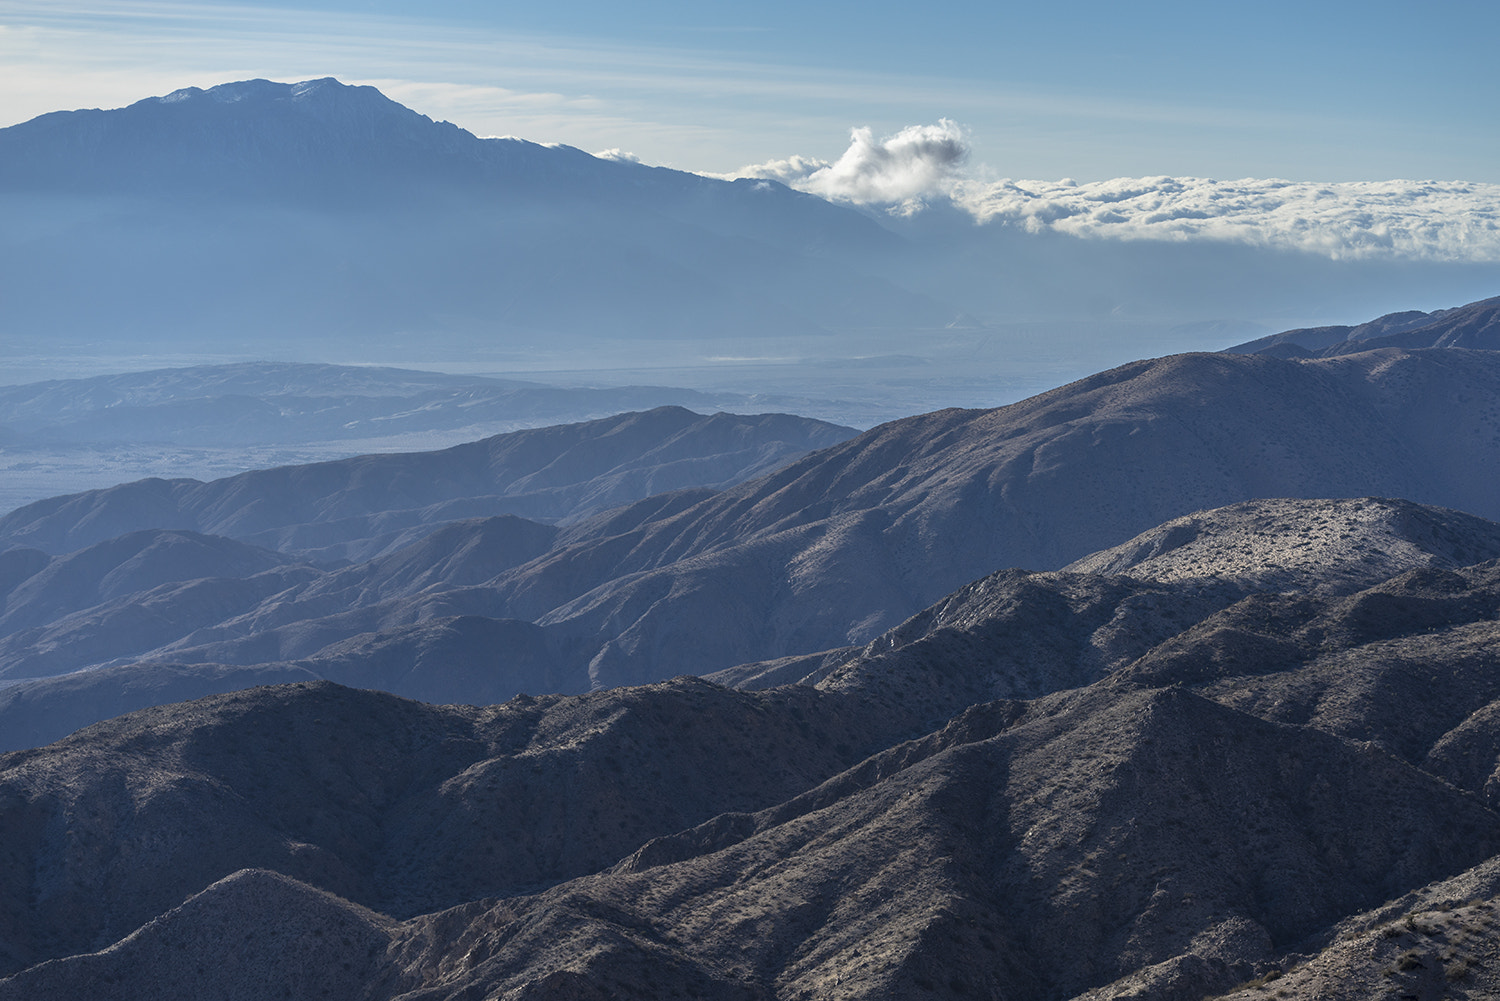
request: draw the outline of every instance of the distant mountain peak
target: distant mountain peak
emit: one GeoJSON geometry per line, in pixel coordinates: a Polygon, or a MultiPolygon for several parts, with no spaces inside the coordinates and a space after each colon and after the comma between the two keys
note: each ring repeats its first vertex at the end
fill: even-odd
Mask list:
{"type": "Polygon", "coordinates": [[[481,140],[451,123],[437,122],[390,99],[373,86],[349,86],[331,77],[290,83],[257,79],[220,84],[209,88],[186,87],[118,109],[57,112],[0,131],[0,189],[163,195],[187,192],[309,194],[325,199],[349,192],[350,185],[406,187],[424,177],[442,183],[486,177],[481,140]]]}
{"type": "Polygon", "coordinates": [[[1500,296],[1432,312],[1406,311],[1386,314],[1365,323],[1353,326],[1342,325],[1294,329],[1263,337],[1224,349],[1227,353],[1272,355],[1278,357],[1327,357],[1388,347],[1411,348],[1434,347],[1456,347],[1493,350],[1500,346],[1500,296]]]}

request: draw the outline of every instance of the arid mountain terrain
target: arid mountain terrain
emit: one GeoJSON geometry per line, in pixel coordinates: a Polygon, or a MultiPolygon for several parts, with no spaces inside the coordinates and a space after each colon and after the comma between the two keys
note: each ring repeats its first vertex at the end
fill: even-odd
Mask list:
{"type": "Polygon", "coordinates": [[[0,472],[26,476],[69,448],[107,471],[110,440],[241,454],[235,475],[119,477],[14,506],[0,489],[0,1001],[324,998],[358,1001],[601,1001],[618,998],[1121,1001],[1493,998],[1500,983],[1500,298],[1349,326],[1308,326],[1365,304],[1491,295],[1494,265],[1479,260],[1334,257],[1241,241],[1089,239],[910,202],[897,214],[819,198],[768,179],[727,180],[512,138],[484,138],[331,78],[187,88],[118,109],[54,112],[0,131],[0,340],[10,377],[95,376],[0,389],[0,472]],[[573,375],[584,388],[322,363],[347,361],[573,375]],[[1223,350],[1131,361],[1131,345],[1215,347],[1271,330],[1291,329],[1223,350]],[[639,372],[688,373],[690,392],[624,385],[639,372]],[[127,357],[194,366],[113,376],[127,357]],[[1045,371],[1077,380],[1013,403],[1045,371]],[[275,449],[317,446],[317,455],[251,462],[275,449]]]}
{"type": "MultiPolygon", "coordinates": [[[[434,453],[377,456],[256,472],[216,481],[143,481],[32,504],[0,519],[4,556],[0,618],[0,679],[23,683],[0,691],[0,717],[26,716],[2,746],[22,747],[162,697],[193,698],[255,679],[318,677],[433,701],[489,704],[522,692],[579,693],[862,645],[948,593],[999,568],[1056,569],[1175,518],[1251,498],[1392,496],[1500,519],[1490,472],[1500,457],[1500,354],[1451,348],[1378,351],[1311,361],[1231,354],[1177,356],[1132,364],[995,411],[944,411],[884,424],[861,435],[787,417],[707,417],[670,409],[499,437],[434,453]]],[[[1338,557],[1347,581],[1365,584],[1369,565],[1397,573],[1408,534],[1427,530],[1413,524],[1362,524],[1374,553],[1338,557]]],[[[1120,573],[1122,556],[1094,569],[1120,573]]]]}
{"type": "Polygon", "coordinates": [[[492,707],[432,706],[319,681],[256,688],[133,713],[0,761],[5,963],[0,998],[298,996],[311,983],[335,996],[372,998],[867,997],[1202,998],[1257,979],[1309,999],[1337,983],[1478,998],[1491,983],[1500,849],[1500,676],[1495,673],[1500,561],[1463,562],[1500,551],[1500,526],[1450,511],[1372,499],[1245,503],[1155,530],[1063,572],[1002,571],[977,581],[867,645],[832,655],[802,683],[755,692],[688,678],[574,696],[521,697],[492,707]],[[1269,590],[1231,538],[1255,547],[1283,573],[1269,590]],[[1361,553],[1395,553],[1357,573],[1361,553]]]}
{"type": "Polygon", "coordinates": [[[221,535],[315,559],[367,557],[389,550],[403,530],[425,525],[412,539],[447,523],[497,514],[518,515],[551,523],[579,520],[593,513],[677,489],[728,486],[756,476],[811,451],[853,436],[851,429],[787,415],[699,415],[677,406],[507,434],[431,452],[366,455],[338,461],[250,472],[210,482],[150,479],[41,501],[0,517],[0,539],[60,554],[142,529],[182,529],[221,535]]]}

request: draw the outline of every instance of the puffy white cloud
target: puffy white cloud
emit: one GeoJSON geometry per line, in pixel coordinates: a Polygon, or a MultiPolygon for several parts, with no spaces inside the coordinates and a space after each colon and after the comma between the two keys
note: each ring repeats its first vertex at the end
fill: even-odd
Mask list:
{"type": "Polygon", "coordinates": [[[835,163],[798,156],[744,168],[734,176],[775,179],[798,189],[833,200],[867,204],[888,204],[908,212],[918,210],[924,198],[946,192],[969,155],[969,145],[960,126],[944,118],[935,124],[910,126],[893,135],[877,141],[871,129],[864,127],[852,129],[850,146],[835,163]]]}
{"type": "Polygon", "coordinates": [[[1171,241],[1212,240],[1310,252],[1336,259],[1396,258],[1447,261],[1500,262],[1500,184],[1403,180],[1324,183],[1261,179],[1225,181],[1164,176],[1120,179],[1080,184],[1070,181],[957,181],[949,187],[952,199],[982,222],[1018,225],[1032,231],[1052,230],[1086,238],[1171,241]]]}

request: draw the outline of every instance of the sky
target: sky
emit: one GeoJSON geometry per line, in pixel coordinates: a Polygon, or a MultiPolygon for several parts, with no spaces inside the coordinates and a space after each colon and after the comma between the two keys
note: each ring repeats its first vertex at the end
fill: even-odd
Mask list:
{"type": "Polygon", "coordinates": [[[276,0],[264,3],[0,0],[0,127],[53,110],[119,106],[172,90],[258,77],[287,81],[333,76],[347,83],[369,83],[417,111],[476,132],[628,153],[650,163],[719,174],[799,158],[834,163],[864,135],[877,142],[911,127],[951,126],[964,138],[963,177],[977,184],[1021,177],[1092,184],[1122,177],[1275,178],[1304,182],[1410,179],[1500,183],[1500,76],[1493,72],[1492,45],[1500,30],[1500,5],[1487,0],[1337,2],[1264,0],[1251,4],[1077,2],[1060,5],[941,0],[921,6],[884,0],[741,4],[663,0],[562,0],[525,4],[487,0],[276,0]]]}

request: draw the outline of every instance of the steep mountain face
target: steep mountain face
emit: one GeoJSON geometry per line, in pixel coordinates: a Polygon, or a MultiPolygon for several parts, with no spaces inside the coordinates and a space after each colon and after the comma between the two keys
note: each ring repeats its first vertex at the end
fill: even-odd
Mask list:
{"type": "Polygon", "coordinates": [[[366,998],[693,996],[732,999],[851,997],[1203,998],[1254,981],[1298,998],[1359,996],[1370,985],[1411,993],[1441,982],[1446,996],[1482,996],[1500,937],[1491,915],[1500,891],[1500,719],[1493,653],[1500,631],[1500,561],[1459,562],[1500,537],[1500,527],[1446,511],[1377,501],[1263,502],[1196,514],[1197,537],[1169,550],[1170,525],[1089,561],[1130,573],[1002,571],[968,586],[862,648],[839,652],[802,685],[734,692],[697,679],[485,707],[429,706],[321,682],[253,689],[129,714],[45,747],[0,757],[0,939],[6,964],[0,998],[234,995],[307,981],[366,998]],[[1269,578],[1247,574],[1237,538],[1281,561],[1269,578]],[[1330,560],[1329,556],[1390,545],[1394,565],[1330,560]]]}
{"type": "Polygon", "coordinates": [[[1490,350],[1500,349],[1500,296],[1453,308],[1428,313],[1409,311],[1388,314],[1366,323],[1353,326],[1340,325],[1289,330],[1224,349],[1229,353],[1268,354],[1277,357],[1329,357],[1391,347],[1406,348],[1455,347],[1490,350]]]}
{"type": "Polygon", "coordinates": [[[1174,516],[1251,497],[1388,495],[1409,497],[1486,516],[1500,516],[1486,471],[1500,461],[1500,441],[1492,432],[1500,359],[1487,352],[1372,353],[1310,364],[1230,355],[1187,355],[1127,366],[1014,405],[986,412],[950,411],[894,422],[677,514],[599,538],[573,532],[549,555],[495,580],[513,615],[594,628],[610,622],[614,635],[591,667],[596,677],[633,683],[635,664],[669,661],[712,667],[862,642],[967,581],[1004,566],[1055,568],[1174,516]],[[662,596],[698,597],[720,609],[721,628],[707,639],[662,596]],[[611,579],[589,573],[603,559],[611,579]]]}

